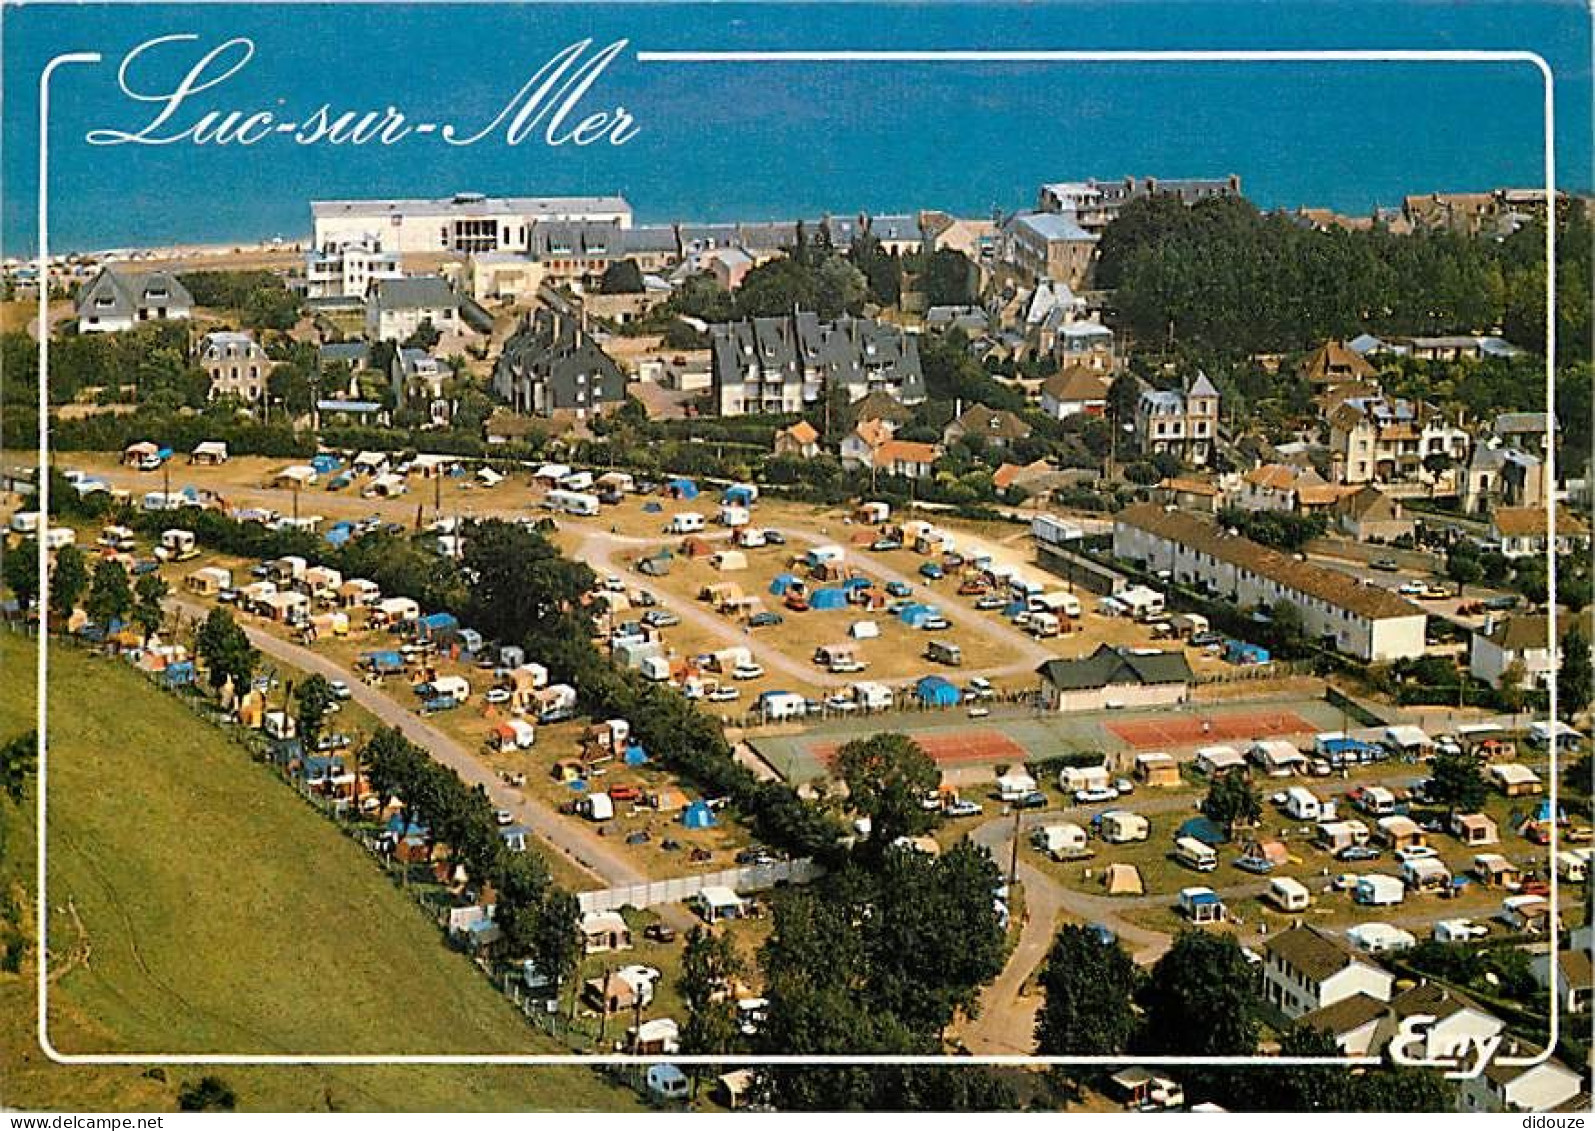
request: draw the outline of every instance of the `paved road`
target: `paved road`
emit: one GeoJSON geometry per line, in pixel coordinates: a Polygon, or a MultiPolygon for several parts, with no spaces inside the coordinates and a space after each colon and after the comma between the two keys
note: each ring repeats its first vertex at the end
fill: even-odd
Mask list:
{"type": "MultiPolygon", "coordinates": [[[[467,784],[482,784],[495,807],[509,810],[519,822],[604,887],[646,883],[651,879],[605,839],[568,820],[552,808],[503,783],[494,772],[461,743],[426,722],[379,688],[370,686],[330,658],[245,623],[244,630],[257,649],[295,667],[347,682],[353,699],[387,725],[398,727],[409,739],[428,751],[434,759],[454,770],[467,784]]],[[[167,605],[187,617],[205,617],[208,607],[173,596],[167,605]]],[[[691,922],[680,908],[672,908],[672,913],[680,912],[683,927],[691,922]]]]}

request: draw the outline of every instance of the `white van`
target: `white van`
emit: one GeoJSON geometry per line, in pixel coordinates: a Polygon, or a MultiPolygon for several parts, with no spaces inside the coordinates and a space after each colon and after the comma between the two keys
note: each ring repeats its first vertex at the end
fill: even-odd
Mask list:
{"type": "Polygon", "coordinates": [[[1296,879],[1289,877],[1278,877],[1271,880],[1265,898],[1281,911],[1290,912],[1303,911],[1311,905],[1312,898],[1308,888],[1296,879]]]}
{"type": "Polygon", "coordinates": [[[1179,837],[1175,843],[1175,858],[1177,862],[1199,872],[1209,872],[1217,869],[1218,857],[1214,849],[1193,837],[1179,837]]]}
{"type": "Polygon", "coordinates": [[[674,534],[682,534],[700,532],[705,529],[705,520],[702,514],[694,512],[682,512],[674,515],[665,529],[665,533],[674,534]]]}

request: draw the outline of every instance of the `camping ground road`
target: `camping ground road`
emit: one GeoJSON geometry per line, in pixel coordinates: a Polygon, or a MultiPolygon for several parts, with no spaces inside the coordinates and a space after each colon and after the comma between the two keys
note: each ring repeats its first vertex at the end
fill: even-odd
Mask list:
{"type": "MultiPolygon", "coordinates": [[[[494,773],[459,742],[430,725],[381,690],[368,685],[331,659],[254,627],[242,625],[252,645],[265,654],[306,671],[348,682],[353,699],[384,723],[398,728],[407,738],[424,748],[434,759],[454,770],[467,784],[483,786],[495,807],[508,810],[540,839],[565,855],[573,864],[599,881],[600,887],[648,883],[650,878],[603,840],[583,827],[564,820],[557,812],[503,783],[494,773]]],[[[203,618],[207,607],[176,597],[167,599],[169,607],[190,618],[203,618]]],[[[677,906],[659,908],[680,927],[691,925],[685,911],[677,906]]]]}

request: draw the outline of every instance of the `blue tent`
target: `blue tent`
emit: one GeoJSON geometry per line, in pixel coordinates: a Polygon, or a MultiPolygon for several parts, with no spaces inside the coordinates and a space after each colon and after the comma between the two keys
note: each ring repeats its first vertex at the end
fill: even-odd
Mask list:
{"type": "Polygon", "coordinates": [[[794,573],[784,572],[776,575],[770,584],[769,591],[772,595],[784,595],[794,582],[798,580],[794,573]]]}
{"type": "Polygon", "coordinates": [[[1269,663],[1271,658],[1268,650],[1258,645],[1235,639],[1228,639],[1225,643],[1225,658],[1227,662],[1238,665],[1261,664],[1269,663]]]}
{"type": "Polygon", "coordinates": [[[672,497],[689,501],[697,498],[700,492],[695,483],[690,479],[682,477],[669,480],[667,484],[667,491],[672,497]]]}
{"type": "Polygon", "coordinates": [[[402,654],[396,651],[387,650],[363,653],[361,657],[361,662],[375,671],[383,673],[395,673],[404,671],[405,663],[402,654]]]}
{"type": "Polygon", "coordinates": [[[162,681],[169,686],[175,685],[192,684],[195,679],[195,667],[192,661],[181,661],[167,666],[161,674],[162,681]]]}
{"type": "Polygon", "coordinates": [[[650,501],[643,504],[642,510],[646,513],[654,514],[661,513],[663,509],[659,502],[650,501]]]}
{"type": "Polygon", "coordinates": [[[828,610],[845,609],[847,605],[847,590],[843,588],[825,588],[816,590],[810,595],[810,607],[815,610],[828,610]]]}
{"type": "Polygon", "coordinates": [[[1001,614],[1003,617],[1011,620],[1027,609],[1026,603],[1022,601],[1013,601],[1004,607],[1001,614]]]}
{"type": "Polygon", "coordinates": [[[918,603],[914,603],[903,608],[899,613],[900,620],[907,626],[917,628],[926,621],[940,615],[938,610],[933,606],[918,603]]]}
{"type": "Polygon", "coordinates": [[[932,706],[954,706],[959,702],[960,694],[956,686],[941,676],[930,675],[922,678],[916,682],[914,694],[921,703],[932,706]]]}
{"type": "Polygon", "coordinates": [[[684,809],[680,819],[683,826],[689,829],[703,829],[715,827],[718,822],[709,806],[702,799],[693,802],[684,809]]]}
{"type": "Polygon", "coordinates": [[[733,486],[725,491],[722,496],[722,503],[729,505],[751,506],[754,501],[754,493],[752,488],[747,486],[733,486]]]}
{"type": "Polygon", "coordinates": [[[874,583],[871,579],[862,577],[856,577],[842,581],[842,588],[849,591],[857,589],[867,589],[872,587],[874,583]]]}
{"type": "Polygon", "coordinates": [[[1190,837],[1210,846],[1226,843],[1228,838],[1221,826],[1204,816],[1198,816],[1188,820],[1180,825],[1175,838],[1190,837]]]}
{"type": "Polygon", "coordinates": [[[624,763],[628,766],[639,766],[649,763],[649,758],[644,748],[637,741],[632,741],[626,746],[624,754],[624,763]]]}
{"type": "Polygon", "coordinates": [[[460,629],[457,617],[445,612],[439,612],[423,616],[418,622],[418,636],[425,641],[456,635],[460,629]]]}
{"type": "Polygon", "coordinates": [[[337,470],[341,465],[340,459],[330,454],[320,454],[313,458],[310,465],[318,474],[325,475],[337,470]]]}
{"type": "MultiPolygon", "coordinates": [[[[1542,800],[1535,811],[1533,820],[1539,823],[1549,822],[1552,818],[1552,808],[1549,800],[1542,800]]],[[[1558,805],[1556,819],[1558,824],[1566,822],[1567,816],[1564,808],[1558,805]]]]}
{"type": "Polygon", "coordinates": [[[345,521],[336,524],[329,529],[324,536],[327,542],[334,546],[340,546],[348,542],[353,534],[353,524],[345,521]]]}

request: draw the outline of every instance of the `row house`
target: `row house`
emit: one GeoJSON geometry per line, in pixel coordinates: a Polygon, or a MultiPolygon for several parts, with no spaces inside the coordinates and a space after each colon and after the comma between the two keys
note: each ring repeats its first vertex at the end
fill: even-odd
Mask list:
{"type": "Polygon", "coordinates": [[[1072,214],[1079,225],[1087,231],[1099,234],[1115,219],[1124,206],[1134,200],[1154,196],[1176,199],[1189,206],[1204,200],[1242,195],[1241,178],[1233,174],[1222,178],[1182,178],[1170,179],[1128,176],[1117,180],[1068,182],[1052,182],[1041,185],[1038,196],[1038,206],[1043,212],[1072,214]]]}
{"type": "Polygon", "coordinates": [[[532,416],[590,418],[625,403],[626,379],[618,364],[598,345],[578,319],[565,312],[542,307],[522,322],[520,328],[506,343],[495,368],[493,383],[495,393],[510,405],[514,412],[532,416]]]}
{"type": "Polygon", "coordinates": [[[1082,288],[1088,280],[1099,237],[1085,230],[1067,213],[1033,212],[1017,214],[1004,225],[1002,231],[1002,256],[1004,261],[1023,278],[1032,281],[1049,280],[1063,283],[1074,289],[1082,288]]]}
{"type": "Polygon", "coordinates": [[[1425,460],[1432,456],[1446,456],[1454,466],[1466,463],[1472,440],[1466,431],[1435,407],[1424,402],[1373,396],[1348,398],[1330,413],[1328,445],[1336,479],[1342,483],[1391,482],[1413,480],[1433,473],[1425,472],[1425,460]]]}
{"type": "Polygon", "coordinates": [[[402,261],[398,252],[384,249],[379,235],[365,233],[358,236],[341,238],[311,249],[305,255],[304,294],[310,299],[347,298],[364,299],[377,280],[402,278],[402,261]]]}
{"type": "Polygon", "coordinates": [[[499,251],[526,252],[532,248],[532,232],[540,223],[587,222],[631,227],[632,207],[620,196],[531,197],[495,197],[473,192],[459,192],[450,197],[433,199],[360,199],[313,201],[311,207],[314,247],[337,246],[375,237],[382,247],[396,253],[453,253],[465,255],[499,251]]]}
{"type": "Polygon", "coordinates": [[[821,402],[828,392],[840,390],[851,404],[878,392],[907,407],[925,401],[925,385],[915,338],[888,324],[845,316],[833,322],[823,322],[811,312],[798,312],[790,316],[758,318],[711,326],[711,374],[714,404],[719,415],[770,414],[798,414],[821,402]]]}
{"type": "Polygon", "coordinates": [[[1196,516],[1153,504],[1139,504],[1118,512],[1114,520],[1113,551],[1116,557],[1142,563],[1149,572],[1166,571],[1174,582],[1196,587],[1241,609],[1289,603],[1299,609],[1306,633],[1362,660],[1373,662],[1419,657],[1424,653],[1426,617],[1422,609],[1384,588],[1363,583],[1345,573],[1320,567],[1224,530],[1196,516]]]}

